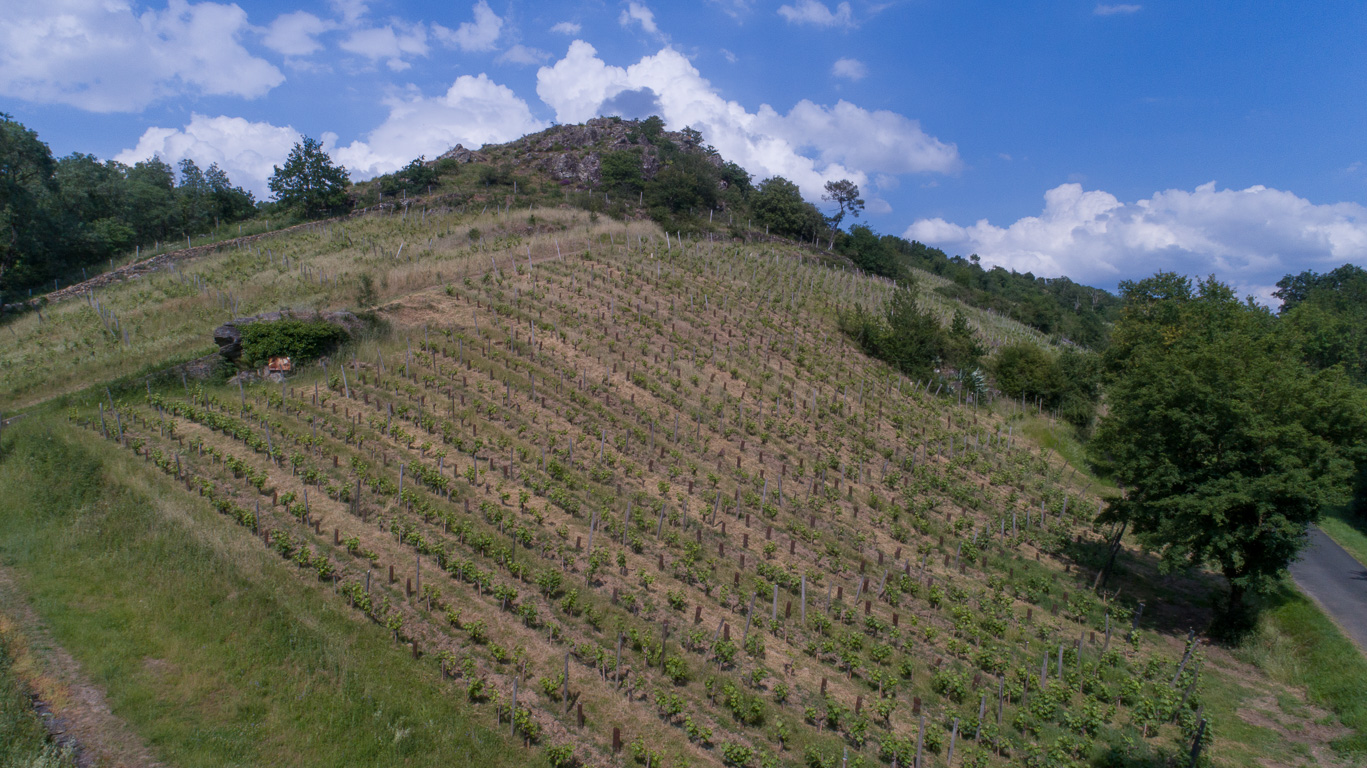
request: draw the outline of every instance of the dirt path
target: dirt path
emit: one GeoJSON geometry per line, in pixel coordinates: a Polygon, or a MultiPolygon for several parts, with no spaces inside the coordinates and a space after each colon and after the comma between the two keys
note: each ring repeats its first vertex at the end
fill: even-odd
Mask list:
{"type": "Polygon", "coordinates": [[[74,657],[54,641],[46,625],[24,598],[10,571],[0,566],[0,633],[15,645],[18,656],[15,669],[34,693],[35,706],[56,743],[72,747],[78,765],[83,767],[152,768],[161,766],[130,725],[112,713],[101,688],[87,677],[74,657]]]}
{"type": "Polygon", "coordinates": [[[1367,654],[1367,567],[1360,563],[1319,528],[1311,527],[1309,531],[1310,544],[1297,561],[1291,564],[1290,571],[1297,586],[1325,611],[1363,652],[1367,654]]]}

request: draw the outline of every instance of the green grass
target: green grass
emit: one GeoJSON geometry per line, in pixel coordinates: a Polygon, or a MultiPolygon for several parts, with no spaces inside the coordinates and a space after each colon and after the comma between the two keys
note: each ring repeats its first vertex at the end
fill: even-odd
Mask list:
{"type": "Polygon", "coordinates": [[[146,471],[138,461],[51,416],[39,416],[6,431],[0,473],[0,557],[58,641],[106,691],[113,712],[130,723],[161,761],[191,765],[538,765],[542,753],[513,746],[464,703],[454,687],[442,683],[433,663],[413,661],[377,626],[361,623],[325,585],[305,581],[248,535],[195,500],[173,492],[168,479],[146,471]]]}
{"type": "Polygon", "coordinates": [[[1333,746],[1341,752],[1367,755],[1367,660],[1358,650],[1309,599],[1297,591],[1287,582],[1265,599],[1265,605],[1258,632],[1239,649],[1238,655],[1262,668],[1274,678],[1290,685],[1305,687],[1311,702],[1331,710],[1352,733],[1334,742],[1333,746]]]}
{"type": "Polygon", "coordinates": [[[1344,508],[1336,508],[1325,513],[1319,524],[1320,528],[1361,563],[1367,564],[1367,521],[1354,516],[1344,508]]]}

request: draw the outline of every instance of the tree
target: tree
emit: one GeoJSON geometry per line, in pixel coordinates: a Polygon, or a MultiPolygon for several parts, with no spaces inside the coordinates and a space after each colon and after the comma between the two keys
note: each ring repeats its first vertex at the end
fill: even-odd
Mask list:
{"type": "Polygon", "coordinates": [[[382,182],[382,193],[395,195],[401,192],[423,192],[438,181],[439,173],[435,165],[429,165],[425,160],[425,156],[418,156],[402,169],[386,177],[382,182]]]}
{"type": "Polygon", "coordinates": [[[46,203],[55,190],[53,176],[56,166],[48,146],[39,140],[36,133],[14,120],[7,114],[0,112],[0,287],[15,288],[34,280],[45,278],[47,273],[46,257],[54,244],[56,224],[46,203]]]}
{"type": "Polygon", "coordinates": [[[642,163],[641,150],[637,146],[629,149],[605,152],[600,155],[600,181],[603,188],[617,193],[635,195],[643,190],[645,182],[641,169],[642,163]]]}
{"type": "MultiPolygon", "coordinates": [[[[1273,294],[1284,302],[1279,313],[1283,329],[1300,349],[1303,359],[1313,370],[1325,370],[1338,366],[1359,386],[1367,385],[1367,271],[1350,263],[1323,274],[1307,271],[1294,276],[1289,274],[1278,283],[1279,290],[1273,294]]],[[[1360,516],[1367,516],[1367,455],[1354,455],[1357,469],[1351,510],[1360,516]]]]}
{"type": "Polygon", "coordinates": [[[835,202],[838,206],[838,211],[832,218],[832,238],[830,247],[834,247],[835,232],[839,229],[840,224],[847,213],[857,218],[865,205],[864,200],[859,197],[860,192],[858,186],[848,179],[844,179],[837,181],[829,181],[825,183],[825,193],[822,197],[822,201],[835,202]]]}
{"type": "Polygon", "coordinates": [[[773,234],[797,237],[810,232],[815,236],[815,230],[820,225],[821,215],[814,207],[804,201],[797,185],[781,176],[777,176],[762,181],[751,198],[751,206],[756,222],[765,227],[773,234]]]}
{"type": "Polygon", "coordinates": [[[1101,419],[1089,449],[1094,461],[1109,469],[1126,494],[1109,504],[1100,521],[1132,526],[1142,545],[1158,553],[1163,571],[1213,565],[1227,578],[1229,589],[1223,628],[1247,628],[1246,596],[1269,589],[1303,545],[1307,528],[1326,503],[1341,499],[1352,467],[1340,449],[1364,417],[1340,371],[1318,376],[1303,365],[1267,310],[1236,299],[1231,289],[1211,278],[1192,288],[1189,278],[1162,272],[1150,279],[1120,284],[1125,303],[1106,356],[1109,413],[1101,419]]]}
{"type": "Polygon", "coordinates": [[[214,217],[214,204],[209,183],[203,172],[192,159],[186,158],[180,161],[180,183],[176,189],[180,210],[180,221],[183,232],[201,231],[210,225],[214,217]]]}
{"type": "Polygon", "coordinates": [[[277,201],[285,207],[296,210],[306,217],[318,217],[348,208],[346,189],[349,183],[349,175],[345,168],[334,164],[319,142],[304,135],[301,142],[294,145],[283,167],[275,166],[269,181],[269,186],[277,201]]]}
{"type": "Polygon", "coordinates": [[[928,378],[941,360],[946,346],[946,334],[934,314],[919,307],[916,299],[917,287],[913,281],[900,285],[884,307],[881,316],[870,313],[862,307],[840,315],[839,322],[843,331],[854,339],[866,352],[893,365],[908,376],[928,378]]]}
{"type": "Polygon", "coordinates": [[[214,215],[223,221],[234,221],[247,218],[255,213],[256,203],[253,194],[238,186],[233,186],[227,174],[215,162],[205,173],[213,203],[214,215]]]}

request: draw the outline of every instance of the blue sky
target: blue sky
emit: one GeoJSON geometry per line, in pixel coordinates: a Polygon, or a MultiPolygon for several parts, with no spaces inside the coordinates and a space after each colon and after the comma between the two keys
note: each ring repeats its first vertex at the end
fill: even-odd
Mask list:
{"type": "Polygon", "coordinates": [[[1367,262],[1367,150],[1363,141],[1367,109],[1367,6],[1361,3],[1021,2],[750,0],[555,3],[340,0],[301,3],[84,0],[10,0],[0,24],[0,108],[36,130],[58,155],[79,151],[129,162],[152,155],[222,165],[237,182],[265,196],[265,180],[301,132],[325,139],[334,156],[363,178],[449,148],[509,140],[557,122],[578,122],[600,113],[660,113],[673,129],[693,124],[712,144],[760,178],[784,174],[815,201],[825,180],[853,178],[869,203],[863,220],[880,232],[899,234],[1020,271],[1067,276],[1106,288],[1165,269],[1219,277],[1261,297],[1286,273],[1367,262]]]}

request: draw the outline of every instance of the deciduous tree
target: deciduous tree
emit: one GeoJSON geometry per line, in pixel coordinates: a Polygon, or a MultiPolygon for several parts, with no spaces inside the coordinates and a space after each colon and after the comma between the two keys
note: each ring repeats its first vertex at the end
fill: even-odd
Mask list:
{"type": "Polygon", "coordinates": [[[1142,544],[1158,553],[1163,570],[1213,565],[1230,584],[1225,627],[1246,626],[1245,596],[1271,587],[1303,545],[1307,528],[1325,504],[1343,499],[1352,465],[1342,453],[1345,425],[1363,421],[1346,379],[1339,370],[1317,375],[1304,365],[1268,310],[1237,299],[1231,289],[1211,278],[1195,285],[1183,276],[1163,272],[1143,281],[1121,283],[1125,305],[1107,354],[1109,412],[1099,423],[1091,448],[1094,459],[1109,468],[1126,493],[1111,503],[1102,518],[1130,525],[1142,544]]]}

